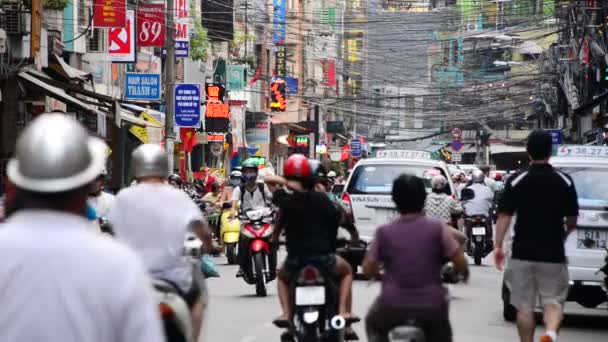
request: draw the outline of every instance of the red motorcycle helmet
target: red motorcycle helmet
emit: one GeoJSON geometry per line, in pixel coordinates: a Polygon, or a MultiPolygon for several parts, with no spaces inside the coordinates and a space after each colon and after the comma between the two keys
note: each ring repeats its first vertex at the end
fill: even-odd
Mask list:
{"type": "Polygon", "coordinates": [[[292,180],[306,180],[312,178],[312,168],[308,160],[304,155],[300,154],[292,154],[287,160],[284,165],[283,172],[285,178],[292,180]]]}

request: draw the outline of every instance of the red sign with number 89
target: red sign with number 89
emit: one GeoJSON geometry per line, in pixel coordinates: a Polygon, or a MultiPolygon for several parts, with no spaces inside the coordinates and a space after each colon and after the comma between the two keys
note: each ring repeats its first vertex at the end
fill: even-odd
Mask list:
{"type": "Polygon", "coordinates": [[[138,46],[147,47],[163,47],[165,42],[165,8],[164,4],[139,4],[137,12],[137,42],[138,46]]]}

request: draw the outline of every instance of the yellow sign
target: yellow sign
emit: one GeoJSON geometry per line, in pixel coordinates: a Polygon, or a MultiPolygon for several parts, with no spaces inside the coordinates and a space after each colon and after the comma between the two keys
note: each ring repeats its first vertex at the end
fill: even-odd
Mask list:
{"type": "MultiPolygon", "coordinates": [[[[129,131],[144,143],[150,143],[150,138],[148,134],[148,127],[141,127],[133,125],[129,131]]],[[[157,120],[153,116],[146,112],[142,112],[139,116],[139,118],[152,124],[158,126],[163,125],[157,120]]]]}

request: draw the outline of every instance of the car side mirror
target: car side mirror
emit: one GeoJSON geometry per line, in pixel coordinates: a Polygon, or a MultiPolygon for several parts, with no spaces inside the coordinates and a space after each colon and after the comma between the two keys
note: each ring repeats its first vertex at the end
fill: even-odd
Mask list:
{"type": "Polygon", "coordinates": [[[471,200],[475,197],[475,193],[473,189],[467,188],[465,188],[461,190],[461,195],[460,197],[461,201],[467,201],[471,200]]]}

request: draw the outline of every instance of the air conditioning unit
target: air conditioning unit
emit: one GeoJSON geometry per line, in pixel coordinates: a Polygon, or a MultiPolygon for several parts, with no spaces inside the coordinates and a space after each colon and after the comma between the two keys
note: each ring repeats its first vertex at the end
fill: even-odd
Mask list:
{"type": "Polygon", "coordinates": [[[7,35],[26,35],[26,22],[23,14],[24,10],[22,2],[18,1],[4,1],[0,4],[0,8],[3,13],[3,18],[0,18],[0,27],[4,29],[7,35]]]}
{"type": "Polygon", "coordinates": [[[479,29],[479,27],[477,23],[469,23],[467,24],[466,25],[466,30],[467,32],[472,31],[478,31],[479,29]]]}

